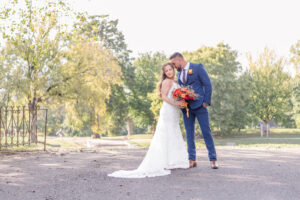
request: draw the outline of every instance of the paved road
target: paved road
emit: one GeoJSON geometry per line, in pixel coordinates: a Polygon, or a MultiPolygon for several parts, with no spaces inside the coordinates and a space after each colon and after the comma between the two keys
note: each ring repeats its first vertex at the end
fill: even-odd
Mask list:
{"type": "Polygon", "coordinates": [[[36,199],[47,200],[57,199],[62,200],[134,200],[212,200],[248,200],[261,199],[265,200],[294,199],[300,199],[300,149],[282,149],[276,150],[254,149],[242,149],[231,147],[218,148],[220,170],[213,170],[209,168],[205,149],[198,149],[198,168],[183,170],[174,170],[171,175],[161,177],[138,179],[122,179],[107,177],[107,173],[120,169],[132,169],[138,166],[146,151],[145,149],[129,148],[122,147],[118,149],[99,149],[88,152],[20,153],[13,155],[0,155],[0,200],[32,200],[36,199]]]}

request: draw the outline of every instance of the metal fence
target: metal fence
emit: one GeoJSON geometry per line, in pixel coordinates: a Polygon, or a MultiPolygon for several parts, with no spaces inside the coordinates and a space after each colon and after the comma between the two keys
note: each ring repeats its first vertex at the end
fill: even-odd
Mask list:
{"type": "Polygon", "coordinates": [[[46,150],[47,122],[48,109],[42,109],[38,107],[34,109],[30,109],[25,106],[7,106],[5,107],[0,107],[0,152],[4,148],[8,149],[9,148],[28,145],[29,147],[33,143],[37,144],[42,142],[45,150],[46,150]]]}

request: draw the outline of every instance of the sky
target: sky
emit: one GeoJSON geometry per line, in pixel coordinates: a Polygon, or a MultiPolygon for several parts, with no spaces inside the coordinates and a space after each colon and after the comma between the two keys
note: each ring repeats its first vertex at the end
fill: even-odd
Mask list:
{"type": "MultiPolygon", "coordinates": [[[[227,44],[234,50],[239,52],[238,60],[242,63],[243,66],[247,66],[246,54],[249,53],[255,58],[261,53],[266,46],[274,50],[278,56],[288,57],[290,48],[293,45],[300,39],[300,0],[184,0],[78,0],[69,0],[73,8],[78,11],[86,11],[92,15],[97,14],[99,15],[108,14],[110,18],[119,20],[119,28],[125,36],[126,43],[133,52],[133,56],[138,56],[139,53],[162,51],[168,56],[174,52],[193,51],[203,46],[216,46],[219,42],[223,42],[227,44]]],[[[286,70],[293,73],[293,66],[287,66],[286,70]]],[[[9,0],[0,0],[2,3],[9,0]]]]}
{"type": "MultiPolygon", "coordinates": [[[[247,65],[246,53],[250,53],[255,57],[262,52],[265,46],[275,50],[278,56],[289,56],[290,47],[300,40],[300,0],[208,0],[119,0],[71,0],[74,8],[79,11],[86,11],[90,14],[109,14],[111,19],[119,19],[119,28],[123,33],[129,48],[133,51],[133,55],[151,51],[162,51],[168,55],[176,51],[192,51],[204,46],[215,46],[220,42],[227,43],[233,49],[239,51],[239,60],[243,65],[247,65]]],[[[290,65],[288,71],[293,71],[290,65]]]]}

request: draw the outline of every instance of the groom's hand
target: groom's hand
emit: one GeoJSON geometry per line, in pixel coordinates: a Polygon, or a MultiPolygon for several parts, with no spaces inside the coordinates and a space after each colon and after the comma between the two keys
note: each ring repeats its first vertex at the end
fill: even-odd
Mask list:
{"type": "Polygon", "coordinates": [[[203,107],[208,108],[209,106],[209,104],[205,102],[203,102],[203,107]]]}

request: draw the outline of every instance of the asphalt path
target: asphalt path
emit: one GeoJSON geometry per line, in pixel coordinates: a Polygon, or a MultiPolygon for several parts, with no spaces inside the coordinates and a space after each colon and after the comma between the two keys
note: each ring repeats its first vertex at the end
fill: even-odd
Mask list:
{"type": "Polygon", "coordinates": [[[31,200],[35,199],[48,200],[126,200],[211,200],[252,200],[256,199],[271,200],[279,200],[300,199],[300,149],[267,149],[227,147],[217,148],[220,169],[216,170],[210,169],[206,149],[197,149],[198,168],[172,170],[171,175],[159,177],[136,179],[124,179],[108,177],[107,174],[120,169],[134,169],[139,165],[147,150],[140,148],[123,146],[123,147],[100,148],[81,151],[34,152],[26,152],[7,155],[0,154],[0,200],[31,200]]]}

